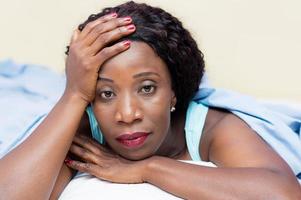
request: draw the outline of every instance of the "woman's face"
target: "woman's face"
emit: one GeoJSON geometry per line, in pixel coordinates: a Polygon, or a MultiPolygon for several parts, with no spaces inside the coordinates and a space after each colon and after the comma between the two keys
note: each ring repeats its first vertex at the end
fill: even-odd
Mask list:
{"type": "Polygon", "coordinates": [[[171,78],[166,65],[145,42],[132,42],[130,49],[110,59],[103,65],[99,74],[99,79],[97,84],[96,95],[94,103],[94,112],[106,141],[115,152],[128,159],[137,160],[156,154],[159,148],[168,134],[170,127],[170,108],[175,105],[176,99],[171,86],[171,78]]]}

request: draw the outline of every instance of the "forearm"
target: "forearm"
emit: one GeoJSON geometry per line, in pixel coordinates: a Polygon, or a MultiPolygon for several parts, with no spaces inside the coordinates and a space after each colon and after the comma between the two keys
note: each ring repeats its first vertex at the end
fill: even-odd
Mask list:
{"type": "Polygon", "coordinates": [[[72,178],[76,173],[76,171],[68,167],[64,164],[63,164],[60,171],[54,187],[52,191],[51,195],[49,199],[52,200],[57,200],[65,188],[72,178]]]}
{"type": "Polygon", "coordinates": [[[1,196],[7,195],[8,199],[48,199],[60,170],[61,166],[70,146],[75,133],[79,124],[86,105],[83,101],[80,101],[78,97],[69,95],[64,95],[41,124],[37,128],[22,144],[0,160],[0,175],[1,179],[0,184],[1,196]]]}
{"type": "Polygon", "coordinates": [[[252,168],[213,168],[189,164],[162,157],[155,157],[148,163],[144,179],[145,181],[157,186],[164,190],[186,199],[299,199],[300,197],[298,187],[293,180],[288,180],[288,178],[271,170],[252,168]]]}

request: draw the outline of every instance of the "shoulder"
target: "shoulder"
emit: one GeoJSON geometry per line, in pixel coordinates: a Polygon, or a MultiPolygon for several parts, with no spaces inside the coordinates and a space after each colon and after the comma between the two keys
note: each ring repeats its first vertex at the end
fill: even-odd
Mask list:
{"type": "Polygon", "coordinates": [[[230,167],[241,167],[245,166],[254,167],[265,167],[272,168],[277,163],[278,168],[287,168],[284,162],[274,150],[244,121],[235,115],[226,111],[222,110],[210,109],[206,121],[206,126],[202,135],[201,145],[206,147],[200,147],[200,151],[207,161],[210,161],[219,166],[230,167]]]}
{"type": "Polygon", "coordinates": [[[209,108],[208,111],[205,121],[204,128],[203,126],[202,136],[200,142],[200,154],[202,158],[202,160],[207,161],[209,161],[208,156],[208,152],[210,144],[214,136],[215,135],[211,134],[213,130],[220,126],[221,121],[223,121],[229,115],[231,115],[232,114],[227,111],[222,109],[213,108],[209,108]]]}
{"type": "Polygon", "coordinates": [[[209,108],[205,123],[203,130],[202,137],[200,143],[200,149],[199,149],[202,159],[208,161],[210,160],[210,153],[211,155],[215,152],[219,152],[220,149],[225,148],[231,148],[228,146],[234,147],[233,143],[234,143],[240,140],[247,140],[251,138],[255,140],[261,140],[257,134],[253,134],[256,133],[241,119],[235,115],[230,112],[226,110],[214,108],[209,108]]]}

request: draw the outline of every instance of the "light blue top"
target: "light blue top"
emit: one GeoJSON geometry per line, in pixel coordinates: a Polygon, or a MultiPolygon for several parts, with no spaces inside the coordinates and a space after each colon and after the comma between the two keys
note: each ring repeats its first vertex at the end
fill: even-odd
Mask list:
{"type": "Polygon", "coordinates": [[[190,155],[193,161],[200,161],[202,160],[200,155],[199,154],[199,146],[202,133],[208,111],[208,107],[200,103],[197,103],[193,101],[191,101],[188,108],[186,116],[185,129],[185,136],[188,149],[190,155]]]}
{"type": "MultiPolygon", "coordinates": [[[[204,125],[206,117],[208,111],[208,107],[200,103],[199,104],[193,101],[191,101],[188,108],[186,117],[185,128],[185,136],[188,149],[190,155],[193,161],[201,161],[201,158],[199,154],[199,148],[200,140],[204,125]]],[[[100,143],[104,144],[104,139],[94,114],[91,106],[87,107],[86,111],[89,117],[90,127],[91,127],[92,137],[100,143]]]]}
{"type": "Polygon", "coordinates": [[[201,103],[209,107],[221,108],[233,113],[248,124],[260,137],[264,140],[287,162],[298,178],[301,178],[301,109],[296,108],[289,105],[279,105],[265,104],[249,96],[223,89],[212,88],[208,87],[209,88],[200,88],[194,97],[194,101],[201,103]]]}

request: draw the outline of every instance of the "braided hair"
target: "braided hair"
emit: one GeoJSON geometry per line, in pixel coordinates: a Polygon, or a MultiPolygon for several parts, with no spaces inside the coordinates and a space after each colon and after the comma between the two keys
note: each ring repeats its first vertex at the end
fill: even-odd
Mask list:
{"type": "Polygon", "coordinates": [[[177,98],[176,111],[178,112],[186,110],[190,101],[198,89],[202,77],[204,73],[204,65],[203,53],[198,49],[197,44],[188,31],[183,27],[181,22],[176,18],[162,9],[161,8],[153,7],[143,3],[137,3],[130,1],[115,7],[109,7],[105,8],[99,13],[90,15],[86,21],[78,26],[78,28],[81,32],[87,24],[107,14],[115,12],[121,17],[131,16],[133,23],[136,27],[136,31],[132,34],[121,38],[124,39],[143,42],[149,45],[154,51],[166,64],[170,73],[172,82],[172,88],[177,98]]]}

